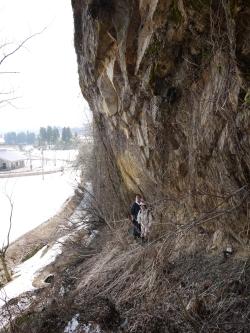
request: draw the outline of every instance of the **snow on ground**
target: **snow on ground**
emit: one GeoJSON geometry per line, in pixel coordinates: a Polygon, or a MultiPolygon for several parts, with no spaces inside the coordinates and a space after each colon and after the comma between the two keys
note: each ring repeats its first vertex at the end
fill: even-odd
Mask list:
{"type": "Polygon", "coordinates": [[[65,333],[71,333],[75,332],[78,326],[79,326],[78,317],[79,319],[79,314],[76,314],[68,323],[64,330],[65,333]]]}
{"type": "Polygon", "coordinates": [[[79,319],[80,315],[78,314],[76,314],[67,324],[67,325],[64,330],[64,333],[78,333],[82,332],[89,333],[100,333],[102,332],[100,326],[97,324],[93,323],[83,324],[83,325],[79,323],[79,319]]]}
{"type": "Polygon", "coordinates": [[[40,270],[48,265],[56,259],[57,255],[61,254],[61,250],[62,242],[66,239],[63,237],[49,249],[47,244],[32,257],[23,263],[19,265],[15,268],[15,273],[13,276],[13,281],[9,282],[6,286],[0,289],[0,309],[5,303],[5,302],[16,297],[25,292],[30,291],[35,289],[32,284],[33,280],[35,276],[40,270]]]}
{"type": "MultiPolygon", "coordinates": [[[[76,185],[79,178],[75,171],[71,169],[63,173],[44,175],[44,180],[41,175],[37,176],[21,177],[5,179],[0,179],[0,221],[1,219],[0,247],[5,241],[9,226],[10,208],[9,197],[13,205],[13,212],[11,236],[10,239],[13,240],[42,223],[57,213],[65,200],[73,194],[76,185]]],[[[69,238],[75,235],[79,229],[84,228],[83,222],[83,216],[81,212],[89,199],[87,195],[82,201],[72,216],[71,226],[73,224],[79,225],[75,230],[68,235],[61,238],[51,247],[47,245],[40,250],[32,257],[15,268],[13,280],[0,289],[0,307],[1,311],[0,320],[0,328],[6,326],[9,321],[9,316],[8,309],[3,311],[1,308],[6,302],[21,295],[22,293],[34,290],[33,281],[37,274],[56,259],[57,256],[62,252],[61,248],[63,243],[69,238]]],[[[22,296],[13,310],[12,320],[21,310],[27,309],[31,305],[32,299],[27,296],[22,296]]],[[[76,322],[72,322],[68,332],[73,332],[74,326],[76,322]]],[[[95,236],[96,232],[90,234],[88,245],[95,236]]],[[[87,188],[91,193],[91,185],[87,183],[87,188]]]]}
{"type": "Polygon", "coordinates": [[[36,275],[44,268],[55,260],[58,255],[62,253],[61,249],[62,245],[68,237],[64,236],[59,239],[51,248],[47,245],[40,250],[32,257],[23,263],[19,265],[15,268],[15,274],[12,276],[13,280],[0,289],[0,329],[6,326],[17,316],[23,313],[23,311],[31,306],[32,301],[35,297],[34,295],[30,297],[27,294],[19,299],[16,305],[11,304],[4,308],[2,308],[8,301],[12,299],[17,297],[23,293],[34,290],[35,288],[32,283],[36,275]]]}
{"type": "MultiPolygon", "coordinates": [[[[54,261],[58,255],[62,254],[62,246],[68,239],[72,239],[77,234],[80,229],[85,227],[84,226],[81,215],[79,215],[80,207],[83,207],[86,199],[85,196],[82,201],[76,209],[75,214],[72,214],[72,223],[81,222],[81,227],[80,226],[76,229],[73,228],[72,232],[58,239],[51,247],[48,244],[41,249],[32,257],[16,267],[14,271],[13,280],[0,289],[0,308],[8,301],[19,296],[20,295],[25,292],[34,290],[35,288],[32,283],[34,279],[39,273],[43,269],[48,265],[54,261]]],[[[88,246],[95,237],[98,231],[92,231],[85,245],[88,246]]],[[[0,324],[2,319],[0,315],[0,324]]]]}
{"type": "Polygon", "coordinates": [[[76,158],[78,154],[78,150],[43,150],[44,158],[52,159],[53,160],[74,161],[76,158]]]}
{"type": "Polygon", "coordinates": [[[11,210],[8,196],[11,197],[11,201],[13,202],[13,208],[12,227],[10,237],[11,242],[23,234],[39,225],[58,213],[65,200],[74,194],[74,189],[77,184],[78,177],[75,171],[71,169],[64,172],[45,175],[43,180],[42,175],[23,177],[19,177],[4,179],[0,179],[0,220],[1,222],[0,247],[6,239],[9,225],[10,210],[11,210]]]}
{"type": "Polygon", "coordinates": [[[31,151],[27,151],[23,152],[27,159],[25,161],[25,167],[21,168],[5,171],[0,170],[0,175],[4,176],[9,173],[12,174],[19,174],[25,172],[35,172],[44,170],[45,171],[61,170],[62,168],[66,168],[74,162],[77,158],[79,151],[75,149],[73,150],[44,150],[42,151],[38,149],[32,149],[31,151]]]}
{"type": "MultiPolygon", "coordinates": [[[[44,171],[56,169],[67,166],[69,162],[72,162],[76,160],[78,154],[78,150],[44,150],[43,153],[43,159],[42,156],[42,152],[37,149],[32,151],[31,156],[30,156],[32,160],[32,170],[41,169],[43,164],[44,171]]],[[[30,166],[30,162],[28,159],[27,164],[27,166],[30,166]]]]}
{"type": "Polygon", "coordinates": [[[7,306],[9,307],[2,309],[1,308],[0,317],[0,330],[3,328],[7,327],[14,318],[20,315],[22,315],[23,311],[30,307],[32,303],[32,302],[35,298],[34,294],[33,296],[27,295],[17,302],[17,304],[12,304],[7,306]]]}

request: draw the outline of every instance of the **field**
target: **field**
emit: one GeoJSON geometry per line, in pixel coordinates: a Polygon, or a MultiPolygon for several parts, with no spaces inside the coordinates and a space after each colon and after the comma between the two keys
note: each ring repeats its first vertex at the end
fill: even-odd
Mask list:
{"type": "MultiPolygon", "coordinates": [[[[1,178],[0,181],[0,219],[1,223],[0,242],[1,246],[6,241],[6,237],[8,232],[11,208],[10,201],[13,205],[12,227],[10,235],[10,240],[13,241],[28,231],[39,225],[51,217],[58,212],[65,201],[74,193],[74,189],[77,185],[78,176],[76,171],[72,168],[65,168],[63,172],[59,172],[51,174],[37,175],[25,177],[1,178]]],[[[58,154],[63,161],[64,158],[63,153],[46,152],[46,155],[53,155],[58,154]]],[[[69,152],[65,150],[65,160],[68,159],[69,152]]],[[[62,164],[67,167],[66,161],[62,164]]]]}

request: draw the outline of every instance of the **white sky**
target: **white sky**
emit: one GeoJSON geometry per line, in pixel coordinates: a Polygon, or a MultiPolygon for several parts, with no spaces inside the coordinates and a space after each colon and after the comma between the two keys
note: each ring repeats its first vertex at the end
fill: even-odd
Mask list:
{"type": "MultiPolygon", "coordinates": [[[[0,74],[0,92],[14,91],[14,96],[21,97],[12,102],[16,108],[10,106],[0,107],[0,132],[12,130],[33,129],[48,125],[57,126],[75,126],[79,127],[91,119],[88,105],[82,97],[78,83],[77,65],[73,41],[73,18],[70,0],[0,0],[0,47],[6,42],[12,42],[11,49],[30,35],[42,31],[46,26],[47,28],[43,33],[33,38],[20,50],[0,66],[0,72],[7,71],[18,71],[20,74],[0,74]]],[[[0,95],[1,100],[4,95],[0,95]]]]}

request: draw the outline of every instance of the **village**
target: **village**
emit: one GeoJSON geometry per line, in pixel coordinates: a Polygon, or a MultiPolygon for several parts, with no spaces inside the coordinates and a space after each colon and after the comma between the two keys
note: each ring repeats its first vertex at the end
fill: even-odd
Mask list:
{"type": "Polygon", "coordinates": [[[65,168],[72,166],[72,162],[74,161],[78,151],[73,149],[69,150],[45,150],[29,147],[29,150],[25,150],[21,151],[17,148],[13,147],[7,147],[3,148],[0,148],[0,178],[17,177],[15,176],[35,175],[47,173],[63,172],[65,168]]]}
{"type": "Polygon", "coordinates": [[[10,144],[4,140],[3,136],[0,136],[0,178],[3,178],[44,174],[59,172],[63,172],[66,168],[70,168],[74,165],[73,161],[75,161],[79,146],[88,143],[92,143],[93,138],[88,131],[82,131],[82,133],[74,136],[61,144],[53,144],[45,139],[42,141],[39,140],[39,144],[10,144]]]}

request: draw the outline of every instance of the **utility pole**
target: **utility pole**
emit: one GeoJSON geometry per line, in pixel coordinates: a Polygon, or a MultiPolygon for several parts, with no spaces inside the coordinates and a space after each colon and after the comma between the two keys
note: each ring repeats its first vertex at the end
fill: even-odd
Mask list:
{"type": "Polygon", "coordinates": [[[56,166],[56,150],[54,150],[54,166],[56,166]]]}
{"type": "Polygon", "coordinates": [[[31,150],[29,150],[29,156],[30,166],[30,170],[32,170],[32,165],[31,154],[31,150]]]}
{"type": "Polygon", "coordinates": [[[43,147],[41,151],[42,159],[42,178],[44,181],[44,158],[43,147]]]}

